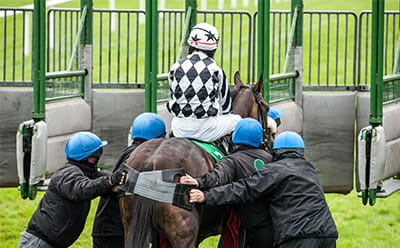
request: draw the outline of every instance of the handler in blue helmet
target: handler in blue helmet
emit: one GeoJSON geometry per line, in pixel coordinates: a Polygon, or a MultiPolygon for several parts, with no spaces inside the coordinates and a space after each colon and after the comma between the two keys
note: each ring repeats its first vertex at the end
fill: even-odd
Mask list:
{"type": "Polygon", "coordinates": [[[48,248],[55,247],[68,247],[76,241],[83,230],[90,207],[91,200],[102,194],[112,192],[111,188],[124,183],[125,173],[121,171],[116,171],[111,175],[102,173],[97,170],[97,164],[102,154],[103,148],[107,143],[94,134],[89,132],[79,132],[71,136],[67,143],[65,149],[65,155],[68,161],[65,166],[60,169],[55,173],[50,182],[47,190],[28,224],[27,230],[21,233],[21,238],[18,248],[27,247],[31,248],[40,247],[48,248]]]}
{"type": "MultiPolygon", "coordinates": [[[[102,195],[97,209],[92,232],[93,242],[93,248],[105,248],[124,247],[124,232],[117,195],[117,193],[113,192],[102,195]]],[[[131,145],[123,150],[115,166],[114,171],[118,171],[121,165],[128,159],[130,155],[139,145],[148,140],[156,138],[164,138],[166,134],[166,126],[164,120],[159,116],[153,113],[142,113],[135,118],[132,124],[130,132],[132,141],[131,145]]]]}
{"type": "Polygon", "coordinates": [[[260,205],[254,211],[264,215],[271,214],[274,232],[275,248],[298,248],[302,247],[313,248],[331,248],[336,247],[336,240],[338,236],[336,226],[324,197],[324,193],[317,173],[313,165],[304,159],[304,143],[301,137],[295,132],[286,131],[278,135],[273,146],[274,162],[262,167],[253,176],[239,180],[230,184],[216,187],[204,192],[196,189],[190,191],[190,202],[204,202],[208,205],[238,204],[250,201],[262,201],[266,205],[260,205]]]}
{"type": "MultiPolygon", "coordinates": [[[[224,157],[217,163],[214,170],[206,174],[193,178],[188,175],[180,178],[180,183],[197,184],[198,188],[204,190],[229,183],[233,181],[253,175],[261,168],[272,161],[272,156],[264,150],[260,148],[263,136],[263,129],[261,125],[257,120],[250,118],[244,118],[237,123],[234,130],[232,140],[234,147],[232,154],[224,157]]],[[[235,210],[239,217],[241,222],[241,226],[246,232],[246,237],[245,241],[246,247],[261,247],[266,248],[273,247],[273,241],[272,223],[269,215],[267,209],[265,202],[261,200],[257,200],[253,202],[243,203],[235,206],[235,210]],[[258,211],[262,208],[262,212],[258,211]]]]}

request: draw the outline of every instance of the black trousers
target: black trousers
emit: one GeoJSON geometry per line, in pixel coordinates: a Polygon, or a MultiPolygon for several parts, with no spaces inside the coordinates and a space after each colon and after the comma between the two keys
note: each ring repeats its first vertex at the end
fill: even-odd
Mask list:
{"type": "Polygon", "coordinates": [[[292,239],[285,242],[277,246],[276,248],[336,248],[336,238],[300,238],[298,239],[292,239]]]}
{"type": "Polygon", "coordinates": [[[264,227],[260,227],[249,229],[244,230],[245,236],[244,234],[245,245],[240,247],[249,248],[273,248],[274,241],[273,232],[273,227],[271,226],[262,226],[264,227]]]}
{"type": "Polygon", "coordinates": [[[93,248],[123,248],[124,246],[124,239],[121,235],[121,237],[109,236],[111,237],[92,237],[93,239],[93,248]]]}

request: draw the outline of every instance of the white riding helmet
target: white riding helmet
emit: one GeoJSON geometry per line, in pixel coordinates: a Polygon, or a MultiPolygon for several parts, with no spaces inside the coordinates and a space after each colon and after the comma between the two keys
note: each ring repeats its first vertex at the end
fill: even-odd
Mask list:
{"type": "Polygon", "coordinates": [[[217,29],[214,26],[207,23],[200,23],[196,25],[192,28],[188,40],[188,45],[198,49],[206,51],[212,51],[217,49],[219,37],[217,29]]]}

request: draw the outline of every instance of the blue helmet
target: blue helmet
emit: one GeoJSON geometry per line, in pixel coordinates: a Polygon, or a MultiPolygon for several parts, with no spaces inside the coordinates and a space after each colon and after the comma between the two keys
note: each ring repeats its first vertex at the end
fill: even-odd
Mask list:
{"type": "Polygon", "coordinates": [[[283,110],[279,109],[277,109],[270,107],[268,114],[268,116],[275,120],[280,118],[283,113],[283,110]]]}
{"type": "Polygon", "coordinates": [[[268,112],[268,116],[271,117],[276,123],[278,127],[281,123],[280,117],[282,116],[283,112],[284,111],[280,109],[276,109],[271,107],[270,108],[268,112]]]}
{"type": "Polygon", "coordinates": [[[65,155],[67,159],[72,159],[78,161],[88,157],[101,148],[107,144],[107,141],[102,141],[99,137],[94,134],[90,132],[78,132],[71,136],[69,140],[67,141],[65,149],[65,155]]]}
{"type": "Polygon", "coordinates": [[[139,138],[146,140],[148,140],[156,138],[161,138],[165,137],[166,133],[166,126],[164,120],[159,116],[153,113],[143,113],[139,115],[138,115],[133,122],[131,128],[131,137],[132,139],[139,138]]]}
{"type": "Polygon", "coordinates": [[[250,118],[245,118],[240,120],[237,124],[233,133],[232,143],[237,144],[242,144],[254,147],[259,147],[261,144],[263,136],[263,130],[261,125],[257,120],[250,118]]]}
{"type": "Polygon", "coordinates": [[[286,131],[279,134],[278,135],[274,141],[273,145],[273,149],[304,149],[304,142],[300,135],[294,132],[290,131],[286,131]]]}

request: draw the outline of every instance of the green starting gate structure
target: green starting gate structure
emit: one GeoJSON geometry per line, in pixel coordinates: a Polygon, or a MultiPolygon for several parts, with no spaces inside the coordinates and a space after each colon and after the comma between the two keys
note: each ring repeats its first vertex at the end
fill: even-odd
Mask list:
{"type": "MultiPolygon", "coordinates": [[[[90,104],[91,81],[91,69],[92,21],[92,0],[81,0],[81,11],[80,24],[75,39],[68,66],[66,70],[53,72],[46,72],[46,1],[38,0],[34,0],[33,21],[33,48],[33,101],[32,120],[21,123],[17,133],[17,163],[20,188],[22,198],[34,199],[36,195],[36,191],[41,189],[45,184],[45,177],[47,172],[48,148],[48,136],[49,132],[46,117],[46,103],[55,102],[61,99],[84,98],[87,104],[90,104]]],[[[61,145],[63,147],[65,143],[65,138],[61,145]]]]}
{"type": "MultiPolygon", "coordinates": [[[[390,84],[394,82],[400,83],[400,34],[398,39],[392,74],[384,76],[383,71],[384,17],[384,12],[385,0],[372,0],[372,26],[371,69],[370,109],[369,126],[361,129],[358,140],[359,153],[358,154],[358,174],[360,183],[361,195],[363,204],[366,205],[368,201],[370,205],[374,205],[377,197],[385,197],[399,190],[400,188],[400,183],[396,177],[392,178],[391,175],[385,175],[386,145],[385,132],[383,126],[383,116],[384,94],[385,88],[394,87],[390,84]],[[387,177],[391,179],[387,181],[384,181],[387,177]]],[[[397,91],[400,90],[397,85],[397,91]]]]}
{"type": "MultiPolygon", "coordinates": [[[[269,62],[270,52],[270,1],[262,0],[258,0],[257,50],[257,69],[258,77],[264,74],[264,97],[267,102],[271,102],[270,95],[270,90],[274,90],[274,84],[271,82],[286,82],[287,90],[287,99],[296,100],[296,102],[301,102],[301,95],[302,89],[301,85],[302,57],[301,58],[303,15],[303,0],[292,0],[291,6],[292,22],[290,37],[285,62],[284,71],[278,74],[270,75],[269,70],[270,66],[269,62]]],[[[145,67],[145,111],[153,112],[157,112],[157,89],[158,81],[167,80],[167,74],[158,74],[157,68],[158,62],[158,13],[157,0],[146,0],[146,40],[150,40],[146,44],[145,67]]],[[[178,58],[182,57],[188,46],[187,41],[190,31],[197,22],[197,0],[185,0],[185,11],[186,15],[180,48],[178,54],[178,58]]]]}
{"type": "MultiPolygon", "coordinates": [[[[34,199],[36,191],[43,185],[44,176],[46,172],[46,162],[49,156],[46,150],[53,149],[48,144],[47,138],[53,135],[59,135],[50,130],[54,125],[54,119],[49,113],[50,105],[60,100],[79,99],[81,107],[83,101],[90,114],[92,85],[92,21],[93,5],[92,0],[81,0],[80,19],[70,58],[65,71],[51,72],[46,72],[46,52],[45,48],[46,32],[45,1],[34,0],[34,71],[33,75],[34,89],[32,120],[22,123],[18,131],[19,139],[17,139],[18,173],[22,198],[34,199]]],[[[371,82],[369,127],[362,129],[359,136],[357,160],[358,164],[357,169],[362,199],[365,205],[368,201],[372,206],[378,197],[385,197],[398,190],[398,180],[392,180],[395,186],[389,189],[385,185],[385,179],[389,178],[393,179],[393,174],[384,174],[385,160],[385,147],[383,127],[383,106],[391,101],[384,97],[385,91],[389,86],[397,90],[400,83],[400,37],[398,42],[395,61],[392,75],[383,76],[383,21],[384,0],[373,0],[372,8],[373,12],[373,23],[371,55],[371,82]]],[[[275,98],[273,94],[277,91],[284,91],[284,100],[294,102],[301,108],[303,100],[302,69],[303,23],[303,0],[291,0],[291,27],[283,70],[278,74],[270,75],[269,59],[270,55],[270,2],[266,0],[258,0],[258,7],[256,28],[257,38],[256,50],[257,58],[257,76],[264,75],[264,99],[271,104],[283,100],[275,98]]],[[[145,112],[157,112],[157,92],[161,81],[167,80],[167,75],[158,73],[158,15],[157,0],[146,0],[146,24],[145,77],[145,112]]],[[[197,5],[196,0],[185,0],[185,25],[179,50],[178,58],[187,52],[187,45],[186,41],[190,30],[197,22],[197,5]]],[[[63,132],[66,136],[80,130],[90,130],[90,123],[88,126],[63,132]]],[[[65,137],[59,145],[60,148],[65,144],[65,137]]]]}

